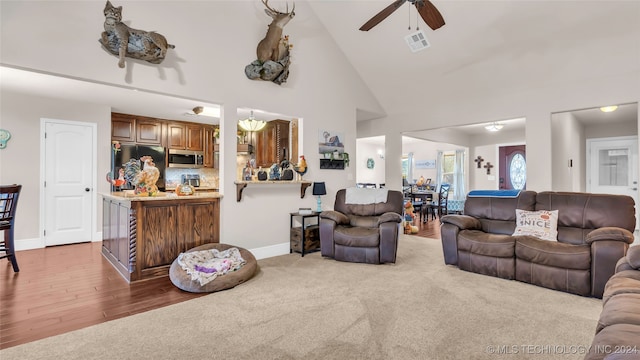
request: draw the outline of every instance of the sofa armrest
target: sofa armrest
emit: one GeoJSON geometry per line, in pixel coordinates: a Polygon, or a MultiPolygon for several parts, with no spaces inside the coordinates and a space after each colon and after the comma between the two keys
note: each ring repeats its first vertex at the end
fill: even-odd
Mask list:
{"type": "Polygon", "coordinates": [[[341,225],[345,225],[350,223],[350,221],[349,217],[342,213],[335,211],[324,211],[320,214],[320,218],[327,219],[334,221],[335,223],[341,225]]]}
{"type": "Polygon", "coordinates": [[[446,215],[441,218],[442,223],[453,224],[451,225],[457,226],[461,231],[466,229],[471,230],[481,230],[482,228],[481,222],[476,218],[466,215],[446,215]]]}
{"type": "Polygon", "coordinates": [[[603,241],[603,240],[624,242],[628,244],[633,243],[634,239],[633,234],[629,231],[625,229],[616,227],[603,227],[594,230],[587,234],[586,241],[587,244],[591,244],[595,241],[603,241]]]}
{"type": "Polygon", "coordinates": [[[383,224],[381,223],[391,222],[398,223],[402,222],[402,217],[400,214],[393,212],[387,212],[383,214],[378,218],[378,225],[383,224]]]}
{"type": "Polygon", "coordinates": [[[628,250],[625,258],[627,262],[632,268],[636,270],[640,270],[640,246],[631,246],[628,250]]]}

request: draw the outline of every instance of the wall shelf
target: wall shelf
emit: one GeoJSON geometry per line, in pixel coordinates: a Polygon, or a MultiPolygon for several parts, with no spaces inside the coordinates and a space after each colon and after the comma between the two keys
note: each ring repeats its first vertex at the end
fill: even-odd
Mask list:
{"type": "Polygon", "coordinates": [[[288,181],[284,180],[280,181],[268,180],[263,181],[235,181],[236,187],[237,202],[240,202],[242,198],[242,193],[245,188],[249,185],[261,185],[270,186],[298,184],[300,185],[300,198],[304,198],[306,189],[313,183],[306,181],[297,181],[299,180],[288,181]]]}
{"type": "Polygon", "coordinates": [[[321,159],[320,160],[320,169],[337,169],[341,170],[345,169],[345,162],[346,161],[342,160],[321,159]]]}

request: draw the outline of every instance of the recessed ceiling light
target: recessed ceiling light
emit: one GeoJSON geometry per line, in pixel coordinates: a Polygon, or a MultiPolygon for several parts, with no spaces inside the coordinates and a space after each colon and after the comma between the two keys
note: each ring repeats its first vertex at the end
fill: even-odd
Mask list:
{"type": "Polygon", "coordinates": [[[618,107],[619,106],[612,105],[614,106],[609,106],[601,107],[600,109],[601,111],[606,113],[616,111],[618,107]]]}

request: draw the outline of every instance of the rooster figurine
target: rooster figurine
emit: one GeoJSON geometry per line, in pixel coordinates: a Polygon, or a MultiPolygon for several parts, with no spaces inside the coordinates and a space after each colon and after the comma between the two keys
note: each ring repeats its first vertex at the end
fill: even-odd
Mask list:
{"type": "Polygon", "coordinates": [[[123,166],[125,167],[124,174],[125,179],[135,186],[134,193],[136,194],[146,194],[149,196],[155,195],[158,191],[156,183],[159,178],[160,174],[158,169],[153,162],[152,156],[144,156],[140,158],[140,160],[131,159],[123,166]],[[142,168],[140,164],[141,160],[145,164],[142,168]]]}
{"type": "Polygon", "coordinates": [[[307,164],[304,155],[302,155],[301,154],[299,163],[293,166],[294,171],[299,175],[301,181],[303,175],[306,174],[307,170],[307,164]]]}
{"type": "Polygon", "coordinates": [[[119,171],[119,175],[117,179],[112,179],[111,174],[111,172],[107,173],[106,177],[107,181],[113,185],[114,187],[118,187],[122,186],[125,182],[124,173],[124,169],[120,168],[119,171]]]}

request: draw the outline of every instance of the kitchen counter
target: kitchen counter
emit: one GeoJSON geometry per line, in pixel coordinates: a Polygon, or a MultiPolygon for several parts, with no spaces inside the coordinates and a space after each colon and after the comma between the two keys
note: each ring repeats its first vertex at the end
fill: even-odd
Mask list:
{"type": "MultiPolygon", "coordinates": [[[[205,192],[216,192],[220,190],[216,187],[206,186],[201,186],[199,187],[194,187],[196,191],[205,192]]],[[[175,187],[167,187],[166,190],[167,192],[171,192],[175,191],[175,187]]]]}
{"type": "Polygon", "coordinates": [[[144,196],[134,195],[132,191],[123,191],[106,193],[100,194],[105,198],[111,198],[120,200],[125,199],[129,201],[148,201],[171,200],[187,200],[193,198],[222,198],[222,196],[219,192],[207,190],[208,191],[198,191],[192,195],[182,196],[178,196],[174,191],[162,192],[157,193],[155,196],[144,196]]]}
{"type": "Polygon", "coordinates": [[[200,245],[211,243],[219,243],[220,235],[220,199],[222,195],[217,192],[201,192],[187,196],[179,196],[172,192],[161,192],[154,196],[136,196],[131,192],[123,191],[103,194],[103,239],[102,254],[127,281],[132,282],[159,277],[167,276],[170,266],[180,253],[200,245]]]}

